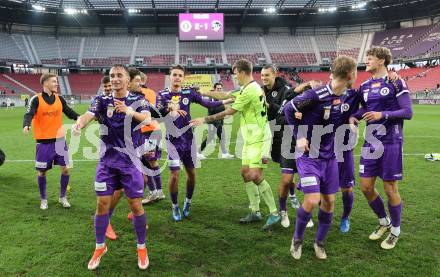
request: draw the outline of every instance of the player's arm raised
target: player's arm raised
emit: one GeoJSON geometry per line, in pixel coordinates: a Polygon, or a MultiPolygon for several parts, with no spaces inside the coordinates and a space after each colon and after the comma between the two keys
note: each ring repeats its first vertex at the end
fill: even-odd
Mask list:
{"type": "Polygon", "coordinates": [[[215,99],[220,100],[234,99],[236,97],[232,94],[232,90],[231,92],[220,92],[212,91],[210,92],[202,93],[203,96],[207,96],[215,99]]]}
{"type": "Polygon", "coordinates": [[[204,123],[209,123],[215,121],[220,120],[226,117],[227,116],[235,114],[238,111],[230,107],[228,107],[223,111],[219,113],[212,115],[207,116],[202,118],[197,118],[190,121],[190,126],[196,126],[200,125],[204,123]]]}

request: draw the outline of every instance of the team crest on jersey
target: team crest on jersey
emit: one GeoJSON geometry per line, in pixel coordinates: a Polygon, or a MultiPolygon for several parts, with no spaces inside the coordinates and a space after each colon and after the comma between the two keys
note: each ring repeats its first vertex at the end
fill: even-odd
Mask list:
{"type": "Polygon", "coordinates": [[[277,91],[273,91],[271,94],[273,98],[274,97],[275,98],[277,96],[278,92],[277,91]]]}
{"type": "Polygon", "coordinates": [[[345,103],[341,105],[341,111],[343,112],[347,112],[349,110],[350,106],[348,103],[345,103]]]}
{"type": "Polygon", "coordinates": [[[107,107],[107,117],[110,118],[112,117],[114,113],[114,109],[115,109],[113,105],[111,104],[110,103],[107,107]]]}
{"type": "Polygon", "coordinates": [[[381,95],[384,96],[388,95],[390,91],[389,88],[385,87],[381,89],[380,92],[381,95]]]}
{"type": "Polygon", "coordinates": [[[184,105],[188,105],[189,103],[189,99],[187,98],[183,98],[182,102],[184,105]]]}

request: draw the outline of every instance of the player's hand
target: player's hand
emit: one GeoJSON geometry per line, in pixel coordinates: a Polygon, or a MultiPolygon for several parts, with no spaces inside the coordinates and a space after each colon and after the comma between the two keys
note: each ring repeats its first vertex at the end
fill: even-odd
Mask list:
{"type": "Polygon", "coordinates": [[[300,112],[295,112],[295,114],[294,114],[296,119],[301,120],[302,118],[302,113],[300,112]]]}
{"type": "Polygon", "coordinates": [[[183,117],[185,117],[187,114],[188,113],[184,110],[177,110],[177,114],[183,117]]]}
{"type": "Polygon", "coordinates": [[[25,126],[23,129],[23,133],[24,135],[28,135],[29,134],[29,130],[30,130],[29,126],[25,126]]]}
{"type": "Polygon", "coordinates": [[[114,98],[115,110],[116,112],[121,113],[127,113],[128,109],[128,108],[125,104],[125,103],[119,100],[115,99],[114,98]]]}
{"type": "Polygon", "coordinates": [[[296,145],[298,149],[304,152],[309,152],[310,148],[309,147],[309,143],[307,139],[305,138],[301,138],[296,141],[296,145]]]}
{"type": "Polygon", "coordinates": [[[236,100],[232,98],[228,98],[230,99],[222,100],[223,105],[225,105],[233,103],[233,102],[236,100]]]}
{"type": "Polygon", "coordinates": [[[396,72],[392,71],[391,70],[388,74],[388,80],[392,82],[394,82],[401,78],[396,72]]]}
{"type": "Polygon", "coordinates": [[[78,122],[76,123],[72,126],[72,127],[71,131],[73,136],[79,136],[81,134],[81,130],[83,126],[80,126],[82,125],[78,122]]]}
{"type": "Polygon", "coordinates": [[[358,131],[359,120],[358,119],[354,117],[350,117],[349,120],[349,124],[351,131],[356,132],[358,131]]]}
{"type": "Polygon", "coordinates": [[[371,111],[363,114],[363,119],[368,122],[372,122],[380,120],[382,117],[382,113],[380,112],[371,111]]]}
{"type": "Polygon", "coordinates": [[[198,118],[194,119],[189,122],[191,127],[196,126],[197,126],[201,125],[205,123],[205,119],[203,118],[198,118]]]}
{"type": "Polygon", "coordinates": [[[309,85],[310,85],[312,89],[314,89],[318,87],[322,86],[322,82],[317,80],[311,80],[310,82],[309,80],[309,85]]]}

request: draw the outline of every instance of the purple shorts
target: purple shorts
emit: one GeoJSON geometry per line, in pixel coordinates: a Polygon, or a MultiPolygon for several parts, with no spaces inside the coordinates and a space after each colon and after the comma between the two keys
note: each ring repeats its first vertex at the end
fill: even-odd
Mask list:
{"type": "Polygon", "coordinates": [[[195,144],[191,141],[175,145],[168,140],[167,139],[168,161],[168,165],[171,171],[180,170],[180,160],[185,167],[186,168],[191,169],[195,167],[197,157],[196,154],[197,152],[195,144]]]}
{"type": "Polygon", "coordinates": [[[331,159],[328,160],[324,159],[316,159],[303,156],[296,160],[297,164],[298,174],[300,178],[300,187],[304,194],[316,193],[327,194],[335,194],[339,189],[339,181],[337,159],[331,159]]]}
{"type": "Polygon", "coordinates": [[[349,151],[344,151],[343,153],[343,157],[344,161],[342,162],[338,162],[339,178],[339,186],[342,188],[349,188],[354,186],[355,185],[354,162],[353,151],[351,150],[349,151]]]}
{"type": "Polygon", "coordinates": [[[35,168],[40,171],[45,171],[51,169],[53,164],[63,166],[69,166],[69,158],[68,149],[65,140],[58,140],[60,141],[49,143],[36,143],[36,149],[35,168]]]}
{"type": "MultiPolygon", "coordinates": [[[[364,158],[364,154],[361,155],[359,173],[360,171],[360,177],[380,177],[382,180],[387,181],[402,180],[403,164],[402,146],[402,142],[392,144],[383,144],[384,148],[384,151],[381,157],[377,159],[368,159],[364,158]]],[[[370,145],[366,146],[364,145],[366,151],[370,151],[370,153],[374,151],[374,147],[370,145]]]]}
{"type": "Polygon", "coordinates": [[[142,173],[137,169],[134,165],[125,167],[111,167],[100,161],[97,166],[96,171],[95,185],[96,196],[104,196],[113,195],[114,191],[118,190],[123,188],[125,193],[128,198],[142,198],[144,195],[144,182],[142,173]]]}
{"type": "Polygon", "coordinates": [[[144,163],[148,161],[155,161],[161,158],[161,156],[162,152],[160,147],[162,134],[160,130],[156,131],[143,133],[140,136],[140,144],[138,145],[143,145],[143,152],[144,154],[141,159],[142,159],[143,164],[144,163]]]}

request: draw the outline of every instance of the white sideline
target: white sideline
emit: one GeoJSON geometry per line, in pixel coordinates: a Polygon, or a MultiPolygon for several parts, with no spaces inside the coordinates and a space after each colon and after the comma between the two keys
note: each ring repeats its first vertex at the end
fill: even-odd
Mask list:
{"type": "MultiPolygon", "coordinates": [[[[5,164],[7,162],[18,163],[31,162],[35,162],[35,160],[5,160],[5,164]]],[[[407,156],[423,156],[427,154],[425,153],[405,153],[402,155],[407,156]]],[[[79,159],[77,160],[72,160],[75,162],[95,162],[99,160],[91,159],[93,160],[87,159],[79,159]]],[[[226,160],[224,161],[231,160],[237,160],[238,158],[227,159],[215,158],[207,158],[203,160],[226,160]]],[[[353,155],[356,157],[360,157],[360,155],[353,155]]]]}

